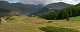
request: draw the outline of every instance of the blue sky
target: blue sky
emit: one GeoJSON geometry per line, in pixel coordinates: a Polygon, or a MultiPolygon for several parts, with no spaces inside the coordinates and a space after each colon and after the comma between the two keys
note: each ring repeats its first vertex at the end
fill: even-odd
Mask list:
{"type": "Polygon", "coordinates": [[[35,4],[36,3],[37,4],[42,3],[46,4],[58,2],[63,2],[71,4],[76,4],[80,2],[80,0],[6,0],[12,3],[21,2],[21,3],[30,4],[35,4]]]}

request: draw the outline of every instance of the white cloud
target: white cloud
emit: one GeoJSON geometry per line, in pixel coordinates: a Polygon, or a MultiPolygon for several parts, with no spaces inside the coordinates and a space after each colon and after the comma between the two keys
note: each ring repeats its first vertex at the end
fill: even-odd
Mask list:
{"type": "Polygon", "coordinates": [[[71,4],[76,4],[80,2],[80,0],[7,0],[10,2],[19,2],[27,4],[37,4],[41,3],[46,4],[58,2],[61,2],[59,1],[71,4]]]}
{"type": "Polygon", "coordinates": [[[76,0],[77,1],[73,0],[63,0],[63,2],[71,4],[77,4],[80,3],[76,0]]]}

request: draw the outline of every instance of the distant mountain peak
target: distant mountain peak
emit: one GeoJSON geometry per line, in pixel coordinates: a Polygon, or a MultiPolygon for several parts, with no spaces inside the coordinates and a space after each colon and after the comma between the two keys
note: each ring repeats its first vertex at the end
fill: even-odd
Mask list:
{"type": "Polygon", "coordinates": [[[9,4],[9,2],[7,1],[0,1],[0,5],[3,4],[9,4]]]}
{"type": "MultiPolygon", "coordinates": [[[[67,4],[69,3],[61,2],[58,2],[54,3],[49,3],[52,4],[67,4]]],[[[48,3],[48,5],[49,5],[49,4],[48,3]]]]}
{"type": "Polygon", "coordinates": [[[1,2],[9,2],[7,1],[0,1],[1,2]]]}
{"type": "Polygon", "coordinates": [[[71,5],[63,2],[58,2],[56,3],[52,3],[47,5],[46,7],[48,8],[52,8],[58,10],[60,10],[66,7],[70,6],[71,5]]]}

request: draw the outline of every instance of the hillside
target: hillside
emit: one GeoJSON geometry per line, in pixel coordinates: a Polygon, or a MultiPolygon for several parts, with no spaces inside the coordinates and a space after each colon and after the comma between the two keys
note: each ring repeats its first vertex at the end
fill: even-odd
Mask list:
{"type": "MultiPolygon", "coordinates": [[[[50,11],[48,10],[61,10],[67,7],[71,6],[71,4],[63,3],[65,2],[52,3],[44,6],[41,4],[36,5],[32,4],[28,4],[18,3],[9,3],[6,1],[0,1],[0,6],[2,9],[13,10],[15,10],[15,12],[20,12],[19,13],[19,15],[25,15],[32,16],[33,15],[44,14],[48,12],[52,12],[50,11]],[[18,10],[19,11],[17,11],[17,10],[18,10]]],[[[12,12],[14,11],[10,11],[12,12]]]]}
{"type": "Polygon", "coordinates": [[[67,7],[71,6],[71,4],[68,4],[63,2],[60,2],[56,3],[52,3],[47,5],[46,7],[49,9],[57,10],[61,10],[67,7]]]}
{"type": "Polygon", "coordinates": [[[43,18],[42,20],[37,18],[24,16],[11,16],[13,17],[9,17],[11,18],[7,20],[8,22],[7,23],[3,22],[2,23],[1,25],[0,23],[0,32],[39,32],[38,28],[36,31],[37,26],[36,28],[36,23],[41,23],[39,22],[43,23],[43,20],[45,23],[45,20],[43,18]]]}
{"type": "Polygon", "coordinates": [[[4,21],[1,25],[0,23],[0,32],[44,32],[40,30],[39,27],[44,26],[42,27],[46,26],[59,27],[70,28],[78,30],[80,30],[80,26],[79,28],[80,24],[80,22],[74,22],[76,21],[71,22],[68,22],[64,20],[53,20],[53,22],[52,23],[48,23],[47,20],[35,17],[31,17],[23,16],[12,16],[11,18],[6,21],[9,21],[5,23],[4,21]]]}
{"type": "MultiPolygon", "coordinates": [[[[11,11],[9,12],[8,10],[8,13],[10,13],[14,11],[17,12],[19,12],[18,16],[19,15],[32,15],[32,14],[37,12],[44,6],[42,4],[36,5],[32,4],[28,4],[18,3],[10,3],[6,1],[0,1],[0,8],[6,10],[4,9],[9,10],[11,11]]],[[[5,13],[7,12],[5,11],[4,11],[5,13]]],[[[1,10],[0,12],[2,12],[1,10]]],[[[3,15],[4,15],[4,14],[3,13],[3,15]]]]}
{"type": "Polygon", "coordinates": [[[13,7],[10,5],[11,4],[6,1],[0,1],[0,16],[7,16],[12,15],[10,16],[15,15],[22,15],[22,10],[18,9],[19,8],[13,7]]]}
{"type": "Polygon", "coordinates": [[[58,12],[64,9],[65,8],[72,6],[73,5],[62,2],[59,2],[57,3],[52,3],[47,5],[41,9],[41,10],[36,13],[33,14],[36,15],[44,15],[50,12],[53,12],[58,11],[58,12]]]}
{"type": "Polygon", "coordinates": [[[42,4],[36,5],[32,4],[28,4],[16,3],[11,3],[10,5],[13,7],[15,7],[21,10],[22,10],[22,14],[24,15],[28,15],[28,16],[33,14],[34,13],[38,12],[43,6],[42,4]]]}
{"type": "Polygon", "coordinates": [[[43,6],[42,4],[36,5],[32,4],[28,4],[16,3],[10,3],[6,1],[0,1],[0,17],[1,15],[0,20],[0,32],[47,32],[45,31],[50,32],[54,32],[55,31],[62,32],[66,32],[79,31],[80,32],[80,4],[74,5],[68,4],[63,2],[53,3],[43,6]],[[43,30],[40,29],[41,27],[42,29],[43,30]],[[48,28],[45,28],[46,27],[48,28]]]}

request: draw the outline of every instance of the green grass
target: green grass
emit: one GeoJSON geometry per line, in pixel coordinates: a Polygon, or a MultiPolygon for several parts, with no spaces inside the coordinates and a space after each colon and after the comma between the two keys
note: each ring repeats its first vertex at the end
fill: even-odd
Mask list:
{"type": "Polygon", "coordinates": [[[41,32],[41,29],[40,31],[39,27],[43,27],[47,26],[56,27],[69,28],[75,29],[76,30],[80,30],[80,22],[78,21],[71,22],[70,20],[70,22],[63,20],[53,20],[53,22],[49,23],[47,21],[48,20],[46,20],[39,18],[30,17],[24,16],[14,16],[7,20],[9,22],[5,23],[2,23],[0,26],[0,32],[41,32]],[[42,21],[38,23],[35,23],[39,21],[42,21]],[[46,22],[45,24],[45,20],[46,22]]]}
{"type": "Polygon", "coordinates": [[[80,16],[75,16],[77,17],[71,17],[71,20],[78,21],[80,21],[80,16]]]}
{"type": "MultiPolygon", "coordinates": [[[[40,30],[36,28],[36,26],[30,22],[33,20],[33,18],[29,17],[23,16],[14,16],[10,18],[14,18],[14,20],[8,19],[7,21],[9,22],[5,23],[2,23],[0,26],[0,32],[39,32],[40,30]]],[[[35,19],[36,19],[35,17],[34,20],[35,19]]]]}
{"type": "Polygon", "coordinates": [[[71,28],[67,28],[57,27],[47,26],[45,27],[40,27],[39,29],[46,32],[79,32],[79,31],[71,28]]]}

